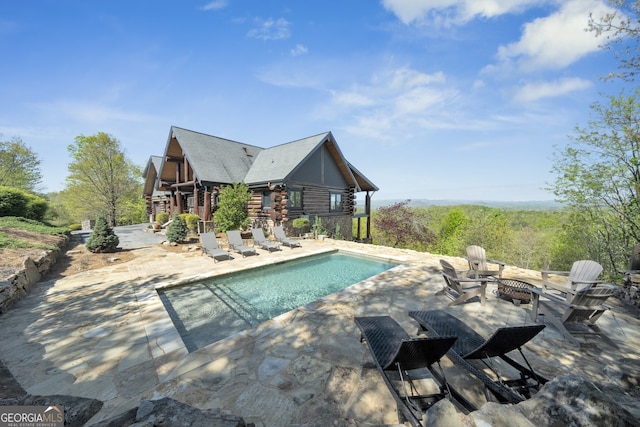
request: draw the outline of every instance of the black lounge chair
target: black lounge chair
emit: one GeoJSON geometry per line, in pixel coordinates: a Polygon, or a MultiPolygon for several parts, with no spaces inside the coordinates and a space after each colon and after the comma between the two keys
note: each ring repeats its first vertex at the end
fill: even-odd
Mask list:
{"type": "MultiPolygon", "coordinates": [[[[420,420],[425,411],[435,403],[448,395],[457,394],[449,388],[441,368],[439,373],[434,367],[449,349],[456,339],[455,337],[421,338],[411,338],[406,332],[395,320],[388,316],[375,316],[373,317],[356,317],[355,322],[361,331],[361,341],[366,341],[377,368],[396,402],[399,422],[403,424],[406,420],[413,426],[422,426],[420,420]],[[427,368],[439,387],[439,392],[427,395],[421,395],[416,391],[415,382],[416,378],[412,378],[407,372],[423,368],[427,368]]],[[[476,409],[473,407],[467,407],[467,412],[476,409]]]]}
{"type": "Polygon", "coordinates": [[[485,389],[491,393],[486,395],[488,399],[494,398],[501,403],[518,403],[531,397],[532,391],[538,391],[548,380],[535,372],[522,352],[521,347],[544,329],[544,325],[537,325],[506,327],[499,328],[486,340],[459,319],[442,310],[429,310],[427,311],[410,311],[409,316],[416,320],[420,326],[419,332],[425,332],[429,336],[454,336],[458,338],[447,354],[454,363],[462,367],[484,383],[485,389]],[[496,357],[510,365],[519,372],[520,378],[507,379],[499,371],[496,361],[491,359],[496,357]],[[526,367],[506,355],[517,348],[526,366],[526,367]],[[485,373],[485,369],[491,370],[492,376],[485,373]]]}

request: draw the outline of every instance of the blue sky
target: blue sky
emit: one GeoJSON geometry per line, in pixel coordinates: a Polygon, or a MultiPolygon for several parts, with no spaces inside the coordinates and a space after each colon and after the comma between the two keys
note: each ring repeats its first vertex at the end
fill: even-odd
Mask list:
{"type": "Polygon", "coordinates": [[[585,31],[590,11],[597,17],[609,9],[604,0],[344,0],[316,2],[275,0],[154,0],[38,0],[0,2],[0,49],[4,63],[0,71],[0,139],[20,138],[40,156],[46,192],[63,190],[69,159],[67,148],[77,135],[105,132],[118,139],[130,160],[143,166],[151,155],[162,155],[172,125],[263,147],[269,147],[331,130],[346,158],[380,188],[374,199],[459,199],[484,201],[553,200],[544,187],[554,179],[551,173],[553,146],[567,144],[576,125],[584,126],[590,118],[590,105],[606,93],[619,94],[616,83],[603,83],[598,77],[616,69],[615,55],[598,47],[602,40],[585,31]]]}

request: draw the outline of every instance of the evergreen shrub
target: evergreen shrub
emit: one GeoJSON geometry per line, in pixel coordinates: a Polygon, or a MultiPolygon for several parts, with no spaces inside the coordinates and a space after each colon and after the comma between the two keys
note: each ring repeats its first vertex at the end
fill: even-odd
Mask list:
{"type": "Polygon", "coordinates": [[[90,251],[94,253],[106,253],[115,252],[119,243],[119,239],[107,222],[105,216],[101,215],[97,217],[97,218],[91,234],[87,240],[85,247],[90,251]]]}
{"type": "Polygon", "coordinates": [[[47,201],[37,196],[26,193],[27,199],[25,214],[24,217],[31,219],[42,221],[44,218],[48,208],[48,204],[47,201]]]}
{"type": "Polygon", "coordinates": [[[18,189],[9,187],[2,186],[0,189],[0,216],[8,216],[23,217],[26,210],[26,199],[24,196],[24,192],[18,189]]]}
{"type": "Polygon", "coordinates": [[[47,201],[42,198],[23,190],[14,187],[0,186],[0,216],[10,216],[21,217],[41,221],[43,221],[48,205],[47,201]]]}
{"type": "Polygon", "coordinates": [[[176,214],[171,222],[167,228],[166,237],[169,242],[181,242],[186,238],[188,234],[188,230],[183,220],[176,214]]]}

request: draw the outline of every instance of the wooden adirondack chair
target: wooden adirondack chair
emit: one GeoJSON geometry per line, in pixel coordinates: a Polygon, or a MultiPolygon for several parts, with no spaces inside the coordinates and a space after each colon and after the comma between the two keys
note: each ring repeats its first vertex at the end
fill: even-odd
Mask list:
{"type": "Polygon", "coordinates": [[[579,341],[574,337],[579,334],[584,335],[592,334],[597,335],[612,345],[616,346],[600,329],[595,323],[609,307],[603,303],[616,291],[617,287],[613,285],[598,285],[593,287],[581,289],[575,293],[571,302],[556,295],[546,293],[537,288],[531,289],[533,300],[531,315],[532,321],[537,322],[540,314],[544,315],[545,320],[550,320],[562,334],[566,340],[575,345],[579,345],[579,341]]]}
{"type": "Polygon", "coordinates": [[[460,304],[477,296],[480,298],[481,305],[485,305],[486,295],[487,278],[468,278],[460,275],[451,264],[444,260],[439,260],[442,267],[442,274],[445,281],[445,285],[442,290],[437,292],[436,295],[444,294],[454,299],[448,306],[460,304]]]}
{"type": "Polygon", "coordinates": [[[471,245],[466,248],[467,256],[466,258],[469,265],[469,271],[467,275],[469,277],[475,277],[475,278],[491,276],[501,278],[505,263],[491,259],[487,259],[485,249],[479,246],[471,245]],[[488,264],[495,264],[496,268],[490,268],[488,264]]]}
{"type": "Polygon", "coordinates": [[[547,292],[551,289],[564,293],[567,300],[571,300],[577,291],[589,288],[595,285],[603,283],[602,280],[596,280],[604,268],[599,263],[589,260],[574,261],[571,271],[555,271],[549,270],[545,271],[541,271],[542,279],[542,285],[543,291],[547,292]],[[567,276],[565,283],[559,283],[549,278],[553,275],[567,276]]]}

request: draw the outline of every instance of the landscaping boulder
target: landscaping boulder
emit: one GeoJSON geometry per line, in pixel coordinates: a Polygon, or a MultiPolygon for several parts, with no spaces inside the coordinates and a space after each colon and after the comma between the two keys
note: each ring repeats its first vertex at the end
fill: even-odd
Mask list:
{"type": "Polygon", "coordinates": [[[516,405],[503,405],[492,402],[484,404],[480,409],[465,416],[460,413],[456,413],[452,403],[447,400],[443,400],[434,405],[425,416],[424,425],[431,427],[467,426],[472,427],[486,426],[499,427],[551,427],[562,426],[583,427],[640,426],[640,411],[637,407],[637,388],[631,389],[611,383],[596,383],[585,378],[573,375],[557,377],[543,386],[541,390],[531,398],[516,405]]]}
{"type": "Polygon", "coordinates": [[[94,425],[94,427],[112,427],[141,426],[184,427],[252,427],[254,424],[246,424],[242,418],[221,410],[201,410],[167,397],[157,400],[142,400],[140,406],[117,416],[94,425]]]}

